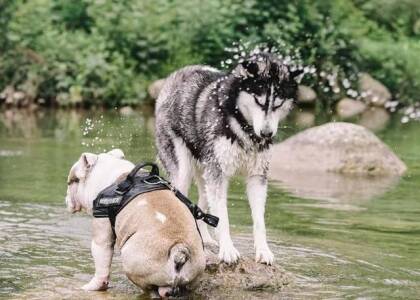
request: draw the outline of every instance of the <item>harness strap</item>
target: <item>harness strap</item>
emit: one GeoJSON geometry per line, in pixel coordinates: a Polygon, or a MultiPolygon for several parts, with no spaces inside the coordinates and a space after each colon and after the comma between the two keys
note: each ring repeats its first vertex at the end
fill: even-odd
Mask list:
{"type": "Polygon", "coordinates": [[[219,220],[219,218],[213,215],[209,214],[203,212],[199,206],[193,203],[185,196],[179,191],[175,189],[174,193],[175,193],[176,197],[187,206],[193,215],[196,220],[201,220],[207,224],[213,227],[217,227],[219,220]]]}
{"type": "MultiPolygon", "coordinates": [[[[127,175],[125,180],[116,183],[104,189],[93,202],[93,213],[94,217],[109,217],[114,236],[115,234],[115,224],[118,213],[136,196],[140,194],[157,190],[167,189],[171,190],[180,201],[185,204],[192,214],[195,220],[201,220],[214,228],[218,226],[219,218],[210,214],[205,213],[201,209],[178,190],[170,184],[170,182],[159,176],[159,170],[156,164],[152,163],[143,163],[135,166],[135,168],[127,175]],[[151,171],[147,174],[143,176],[136,176],[141,169],[148,166],[151,167],[151,171]]],[[[196,221],[197,229],[201,235],[196,221]]]]}
{"type": "Polygon", "coordinates": [[[184,195],[177,189],[173,186],[172,186],[170,182],[164,179],[157,175],[153,175],[148,178],[142,181],[151,185],[162,184],[172,191],[179,200],[184,203],[193,215],[196,220],[201,220],[207,224],[213,227],[217,227],[219,220],[219,218],[210,214],[204,213],[199,206],[195,204],[184,195]],[[154,179],[155,181],[151,181],[154,179]]]}

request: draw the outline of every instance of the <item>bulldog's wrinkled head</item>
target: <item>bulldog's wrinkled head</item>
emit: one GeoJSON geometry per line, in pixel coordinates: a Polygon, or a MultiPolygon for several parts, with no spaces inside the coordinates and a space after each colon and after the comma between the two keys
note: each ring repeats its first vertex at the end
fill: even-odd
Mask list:
{"type": "Polygon", "coordinates": [[[95,199],[99,192],[116,181],[121,175],[130,171],[134,166],[132,163],[124,159],[124,153],[119,149],[115,149],[107,153],[98,154],[88,153],[83,153],[75,164],[71,167],[68,177],[68,182],[67,194],[65,199],[68,210],[73,213],[84,209],[90,212],[92,208],[93,200],[95,199]]]}

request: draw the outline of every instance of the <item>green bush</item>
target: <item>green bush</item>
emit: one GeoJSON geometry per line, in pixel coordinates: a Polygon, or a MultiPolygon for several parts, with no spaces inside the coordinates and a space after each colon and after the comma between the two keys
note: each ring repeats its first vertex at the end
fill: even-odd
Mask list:
{"type": "Polygon", "coordinates": [[[420,4],[415,0],[362,1],[358,0],[293,1],[279,0],[213,0],[209,1],[189,0],[124,0],[120,1],[102,0],[48,0],[14,1],[0,0],[0,91],[9,84],[28,92],[35,99],[43,98],[47,104],[72,105],[76,104],[116,106],[138,104],[146,98],[146,88],[151,81],[164,76],[176,69],[188,64],[203,63],[219,67],[221,62],[227,58],[226,48],[239,41],[258,44],[271,40],[284,42],[285,48],[298,49],[304,63],[316,66],[318,73],[316,77],[306,79],[306,83],[312,85],[322,97],[324,107],[329,108],[333,102],[345,93],[344,89],[334,92],[321,72],[336,74],[338,82],[348,78],[355,88],[358,71],[368,72],[386,84],[402,102],[409,104],[416,100],[420,84],[420,63],[418,57],[420,46],[420,4]]]}

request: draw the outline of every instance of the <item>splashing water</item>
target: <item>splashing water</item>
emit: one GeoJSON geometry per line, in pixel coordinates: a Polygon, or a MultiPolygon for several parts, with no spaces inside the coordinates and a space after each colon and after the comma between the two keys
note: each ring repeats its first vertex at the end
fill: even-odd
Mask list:
{"type": "Polygon", "coordinates": [[[276,55],[283,64],[289,67],[291,71],[302,70],[304,74],[299,78],[299,82],[304,75],[308,74],[312,75],[316,73],[316,68],[310,65],[306,66],[303,63],[299,50],[290,48],[282,41],[278,41],[274,44],[278,46],[270,46],[266,44],[253,44],[250,42],[242,42],[233,43],[231,47],[224,48],[230,57],[221,62],[221,66],[224,70],[230,68],[234,65],[240,64],[249,58],[255,57],[261,53],[268,53],[276,55]]]}
{"type": "Polygon", "coordinates": [[[81,145],[93,151],[100,152],[106,152],[116,148],[124,148],[130,146],[135,136],[135,130],[133,133],[133,124],[136,129],[141,129],[137,122],[133,122],[133,118],[129,117],[120,117],[120,121],[117,126],[111,125],[110,121],[106,121],[102,115],[95,119],[87,117],[81,129],[83,137],[81,145]],[[130,127],[130,130],[126,129],[130,127]]]}
{"type": "MultiPolygon", "coordinates": [[[[274,46],[270,46],[266,43],[253,43],[249,41],[245,41],[234,42],[231,47],[224,48],[229,55],[227,59],[221,62],[222,69],[228,69],[237,64],[242,62],[246,59],[262,52],[275,54],[285,65],[289,66],[292,71],[297,70],[303,70],[303,74],[298,79],[298,83],[306,77],[305,84],[313,88],[323,97],[328,99],[337,100],[344,97],[350,97],[356,100],[363,101],[370,96],[370,92],[359,92],[358,82],[361,74],[355,71],[349,72],[345,72],[342,67],[335,65],[318,66],[308,65],[304,65],[302,56],[299,48],[294,47],[281,40],[271,41],[274,46]]],[[[410,121],[420,121],[420,101],[411,105],[398,108],[401,104],[399,100],[393,99],[385,104],[385,108],[392,113],[398,113],[402,114],[401,123],[407,123],[410,121]]],[[[348,61],[345,65],[350,68],[354,65],[348,61]]]]}

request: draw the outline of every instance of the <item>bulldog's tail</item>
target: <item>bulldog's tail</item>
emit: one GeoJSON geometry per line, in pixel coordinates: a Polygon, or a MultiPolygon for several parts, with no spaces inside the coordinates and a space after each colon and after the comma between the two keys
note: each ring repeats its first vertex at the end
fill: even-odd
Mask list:
{"type": "Polygon", "coordinates": [[[191,259],[191,254],[189,249],[185,244],[179,243],[173,246],[170,251],[169,259],[174,262],[174,269],[178,274],[187,261],[191,259]]]}

